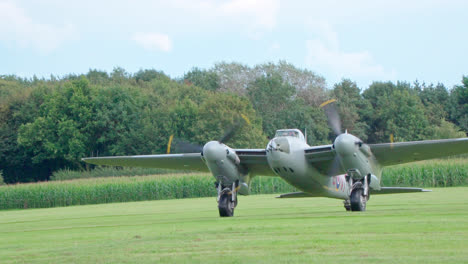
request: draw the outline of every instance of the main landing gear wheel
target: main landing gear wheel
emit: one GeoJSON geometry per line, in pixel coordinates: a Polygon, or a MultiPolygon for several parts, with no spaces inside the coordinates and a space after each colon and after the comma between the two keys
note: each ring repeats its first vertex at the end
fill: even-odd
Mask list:
{"type": "Polygon", "coordinates": [[[220,217],[232,217],[234,214],[234,206],[235,208],[234,202],[230,201],[232,200],[232,194],[228,194],[230,193],[227,191],[225,193],[221,194],[220,198],[218,202],[218,206],[219,212],[220,217]]]}
{"type": "Polygon", "coordinates": [[[362,188],[357,188],[352,191],[350,197],[351,211],[364,211],[366,210],[366,206],[367,198],[364,194],[364,189],[362,188]]]}
{"type": "Polygon", "coordinates": [[[218,206],[220,217],[232,217],[234,214],[234,209],[237,205],[237,192],[239,188],[239,182],[238,180],[233,183],[231,188],[227,187],[225,187],[221,184],[216,182],[216,186],[218,191],[218,206]]]}

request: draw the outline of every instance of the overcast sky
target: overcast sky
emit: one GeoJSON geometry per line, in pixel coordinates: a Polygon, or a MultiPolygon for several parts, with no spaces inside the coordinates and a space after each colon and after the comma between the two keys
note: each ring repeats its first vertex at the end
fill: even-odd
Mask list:
{"type": "Polygon", "coordinates": [[[139,0],[130,1],[116,0],[109,1],[87,0],[0,0],[0,75],[11,74],[27,77],[34,75],[47,77],[51,74],[62,76],[69,73],[86,73],[90,68],[111,71],[117,65],[132,73],[142,69],[159,69],[172,77],[179,77],[194,67],[209,68],[219,61],[236,62],[250,65],[285,60],[301,68],[307,68],[325,77],[329,87],[343,78],[349,78],[365,89],[373,81],[399,80],[432,83],[442,82],[449,88],[461,82],[462,76],[468,73],[468,1],[457,0],[393,1],[368,0],[356,1],[334,1],[228,0],[224,1],[204,0],[175,0],[161,1],[139,0]]]}

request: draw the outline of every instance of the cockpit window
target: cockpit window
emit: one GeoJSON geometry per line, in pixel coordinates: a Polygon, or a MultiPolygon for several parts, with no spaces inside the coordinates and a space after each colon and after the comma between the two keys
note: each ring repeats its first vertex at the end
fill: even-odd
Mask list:
{"type": "Polygon", "coordinates": [[[299,135],[297,131],[289,130],[286,130],[282,131],[277,131],[275,137],[284,137],[288,136],[293,137],[299,137],[299,135]]]}

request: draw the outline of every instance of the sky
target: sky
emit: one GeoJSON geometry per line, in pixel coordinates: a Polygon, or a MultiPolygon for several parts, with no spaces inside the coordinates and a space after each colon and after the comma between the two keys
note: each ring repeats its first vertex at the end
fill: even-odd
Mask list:
{"type": "Polygon", "coordinates": [[[23,77],[46,77],[86,73],[91,68],[110,72],[116,67],[121,67],[133,74],[142,68],[160,70],[174,78],[180,77],[194,67],[209,69],[219,62],[237,62],[251,66],[258,64],[284,60],[300,68],[311,70],[325,78],[329,87],[346,77],[354,81],[364,90],[374,81],[402,81],[426,83],[443,83],[448,89],[461,83],[463,75],[468,75],[468,0],[427,0],[423,1],[397,0],[316,1],[248,0],[179,0],[165,1],[135,0],[131,1],[117,0],[0,0],[0,75],[15,75],[23,77]]]}

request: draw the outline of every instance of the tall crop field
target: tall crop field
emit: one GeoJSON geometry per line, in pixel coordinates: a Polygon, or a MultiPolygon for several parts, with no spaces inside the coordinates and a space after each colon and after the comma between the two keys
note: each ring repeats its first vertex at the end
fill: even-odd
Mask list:
{"type": "Polygon", "coordinates": [[[400,186],[423,187],[443,187],[468,186],[468,159],[464,158],[458,158],[454,159],[441,159],[425,161],[389,167],[385,168],[382,174],[382,186],[400,186]]]}
{"type": "MultiPolygon", "coordinates": [[[[135,201],[169,199],[215,196],[214,179],[210,174],[165,174],[161,175],[126,177],[110,177],[83,179],[63,181],[53,181],[41,183],[0,186],[0,209],[29,208],[38,208],[77,205],[135,201]]],[[[468,160],[463,158],[449,160],[441,159],[384,168],[382,179],[382,186],[437,187],[468,186],[468,160]]],[[[283,193],[294,192],[294,188],[278,177],[255,177],[251,184],[251,194],[283,193]]]]}
{"type": "Polygon", "coordinates": [[[135,176],[153,175],[160,174],[189,173],[186,171],[179,171],[166,169],[152,168],[125,167],[120,168],[114,167],[103,166],[99,166],[94,169],[89,171],[79,171],[71,170],[67,169],[59,170],[53,173],[50,180],[55,181],[59,181],[77,179],[81,179],[103,177],[135,176]]]}
{"type": "MultiPolygon", "coordinates": [[[[29,208],[39,208],[63,206],[106,203],[151,200],[171,199],[201,197],[215,196],[214,179],[210,174],[173,174],[171,175],[162,175],[127,177],[112,177],[49,182],[30,184],[9,185],[0,187],[0,209],[29,208]]],[[[296,190],[278,177],[257,177],[252,180],[251,189],[252,194],[288,192],[296,190]]]]}

